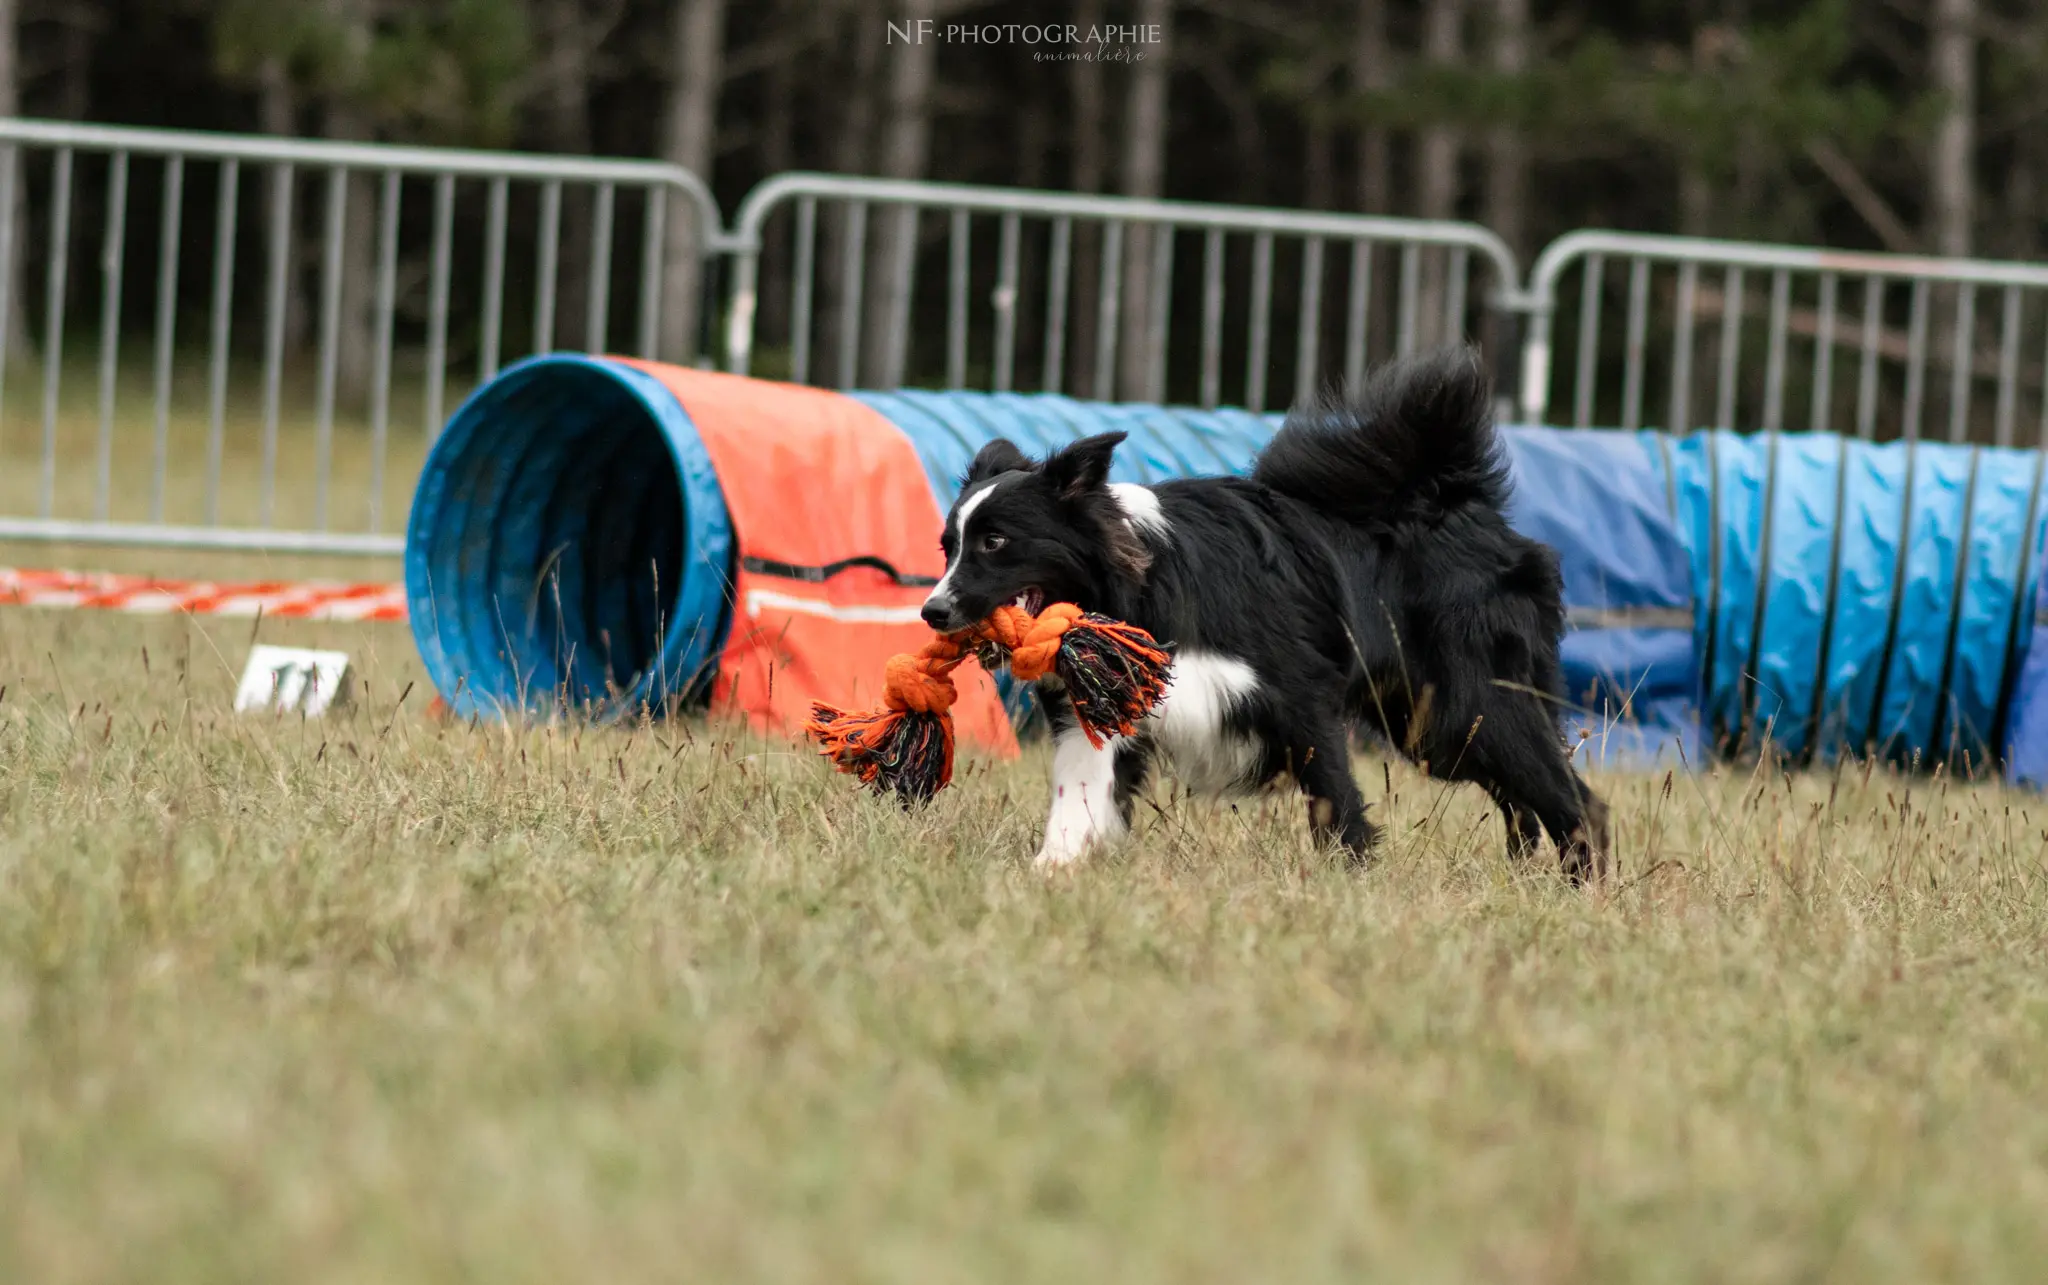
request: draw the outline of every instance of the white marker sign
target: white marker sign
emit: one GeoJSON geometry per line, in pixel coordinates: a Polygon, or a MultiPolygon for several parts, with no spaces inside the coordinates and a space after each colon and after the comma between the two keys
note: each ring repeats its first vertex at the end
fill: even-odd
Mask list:
{"type": "Polygon", "coordinates": [[[235,699],[236,712],[297,712],[309,717],[321,717],[344,692],[348,660],[345,653],[259,644],[252,648],[235,699]]]}

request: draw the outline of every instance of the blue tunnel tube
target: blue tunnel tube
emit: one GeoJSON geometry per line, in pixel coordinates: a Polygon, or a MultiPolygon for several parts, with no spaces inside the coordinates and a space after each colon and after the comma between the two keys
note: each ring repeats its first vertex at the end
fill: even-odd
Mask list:
{"type": "Polygon", "coordinates": [[[1677,515],[1692,555],[1695,597],[1701,602],[1700,645],[1705,732],[1722,748],[1751,753],[1766,744],[1796,761],[1826,760],[1845,751],[1876,754],[1893,762],[1981,767],[2012,748],[2006,718],[2031,641],[2043,522],[2040,452],[1920,442],[1877,444],[1825,434],[1742,435],[1714,431],[1671,440],[1668,452],[1677,515]]]}
{"type": "Polygon", "coordinates": [[[508,367],[459,407],[427,457],[410,511],[405,558],[409,618],[428,675],[453,712],[461,716],[572,707],[603,719],[688,698],[709,678],[729,618],[725,591],[736,543],[718,481],[697,432],[672,395],[653,378],[623,364],[575,355],[549,355],[508,367]]]}
{"type": "MultiPolygon", "coordinates": [[[[1764,741],[1802,756],[1870,746],[1907,761],[1940,745],[1977,752],[1998,744],[2048,778],[2048,661],[2032,646],[2043,509],[2039,453],[1859,443],[1825,435],[1690,436],[1507,427],[1502,435],[1516,486],[1511,522],[1559,551],[1572,627],[1563,644],[1567,728],[1588,733],[1582,755],[1617,767],[1700,761],[1704,741],[1735,749],[1764,741]]],[[[458,714],[574,707],[601,718],[691,698],[705,690],[730,619],[725,592],[737,546],[714,470],[687,414],[656,380],[622,363],[561,353],[511,366],[465,401],[429,454],[409,520],[405,569],[413,630],[433,683],[458,714]]],[[[1055,395],[901,391],[853,393],[911,440],[942,509],[975,450],[1000,435],[1035,453],[1111,428],[1130,433],[1112,475],[1130,483],[1244,472],[1283,418],[1234,410],[1091,403],[1055,395]]],[[[1033,716],[1027,692],[1005,691],[1020,726],[1033,716]]]]}

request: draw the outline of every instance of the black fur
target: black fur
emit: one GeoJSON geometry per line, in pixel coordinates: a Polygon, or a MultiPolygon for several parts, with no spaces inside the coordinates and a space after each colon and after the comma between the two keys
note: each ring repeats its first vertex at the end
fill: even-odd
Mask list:
{"type": "MultiPolygon", "coordinates": [[[[1556,719],[1564,609],[1556,554],[1511,530],[1504,515],[1510,487],[1489,412],[1490,390],[1475,353],[1456,347],[1382,368],[1358,395],[1297,408],[1257,461],[1250,477],[1177,480],[1151,488],[1166,530],[1139,520],[1104,480],[1121,432],[1081,440],[1034,464],[1008,442],[991,443],[976,457],[945,528],[948,574],[924,611],[934,628],[956,629],[1021,596],[1031,605],[1064,600],[1139,625],[1173,648],[1236,659],[1257,675],[1257,692],[1228,708],[1222,727],[1255,747],[1240,786],[1251,787],[1289,773],[1308,797],[1313,832],[1363,858],[1376,836],[1349,764],[1349,728],[1362,722],[1435,776],[1483,785],[1502,810],[1512,850],[1525,853],[1547,831],[1575,881],[1604,869],[1607,809],[1570,767],[1556,719]]],[[[1146,734],[1120,748],[1114,792],[1125,822],[1158,747],[1146,734]]],[[[1072,725],[1058,691],[1040,691],[1055,733],[1072,725]]]]}

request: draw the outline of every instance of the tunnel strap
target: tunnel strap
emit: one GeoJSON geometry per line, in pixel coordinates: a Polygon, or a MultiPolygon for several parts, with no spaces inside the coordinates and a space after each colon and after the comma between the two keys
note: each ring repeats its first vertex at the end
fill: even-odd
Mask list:
{"type": "Polygon", "coordinates": [[[755,574],[802,581],[808,583],[823,583],[853,568],[866,568],[879,571],[897,585],[908,587],[933,587],[939,582],[937,577],[902,572],[884,558],[871,555],[857,555],[821,565],[804,565],[747,555],[740,561],[744,569],[755,574]]]}

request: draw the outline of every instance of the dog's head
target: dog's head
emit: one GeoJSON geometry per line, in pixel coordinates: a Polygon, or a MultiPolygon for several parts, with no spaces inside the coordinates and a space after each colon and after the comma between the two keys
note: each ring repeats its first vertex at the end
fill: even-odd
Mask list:
{"type": "Polygon", "coordinates": [[[959,496],[948,515],[941,542],[948,569],[923,606],[922,617],[935,631],[953,632],[986,618],[998,605],[1015,604],[1035,613],[1047,603],[1062,601],[1098,608],[1117,581],[1140,582],[1149,566],[1151,556],[1128,521],[1129,513],[1106,481],[1113,452],[1127,434],[1114,432],[1081,439],[1035,463],[1007,440],[992,441],[977,454],[962,481],[959,496]]]}

